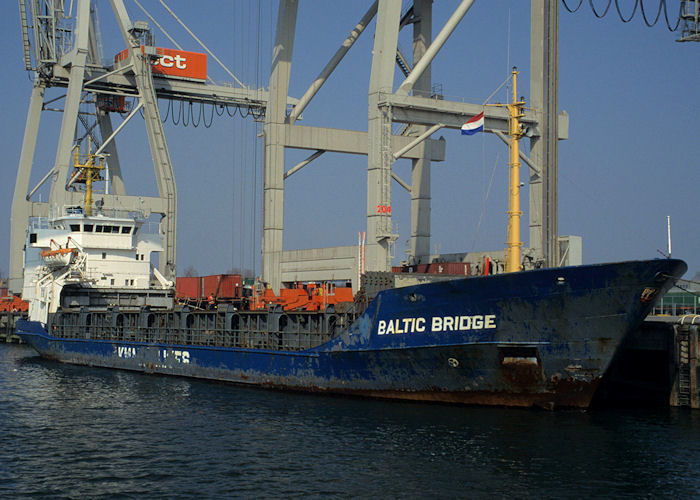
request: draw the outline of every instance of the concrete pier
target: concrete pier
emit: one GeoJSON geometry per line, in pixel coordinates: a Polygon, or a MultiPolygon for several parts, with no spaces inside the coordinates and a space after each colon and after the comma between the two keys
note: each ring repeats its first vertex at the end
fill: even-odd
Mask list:
{"type": "Polygon", "coordinates": [[[28,313],[24,312],[1,311],[0,314],[0,343],[21,343],[20,338],[14,333],[15,329],[15,324],[18,319],[22,318],[26,319],[28,313]]]}

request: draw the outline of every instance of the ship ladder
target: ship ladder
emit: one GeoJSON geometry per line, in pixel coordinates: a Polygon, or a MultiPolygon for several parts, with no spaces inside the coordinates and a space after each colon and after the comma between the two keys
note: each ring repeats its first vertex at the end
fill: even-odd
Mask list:
{"type": "Polygon", "coordinates": [[[681,327],[678,330],[678,406],[685,407],[691,407],[690,355],[690,347],[689,330],[681,327]]]}

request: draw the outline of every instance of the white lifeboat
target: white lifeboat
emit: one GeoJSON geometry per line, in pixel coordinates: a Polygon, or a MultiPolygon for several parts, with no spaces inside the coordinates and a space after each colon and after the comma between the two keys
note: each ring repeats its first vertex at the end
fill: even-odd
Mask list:
{"type": "Polygon", "coordinates": [[[78,250],[74,248],[59,248],[57,249],[45,250],[40,253],[46,265],[53,268],[65,267],[70,265],[75,257],[78,253],[78,250]]]}

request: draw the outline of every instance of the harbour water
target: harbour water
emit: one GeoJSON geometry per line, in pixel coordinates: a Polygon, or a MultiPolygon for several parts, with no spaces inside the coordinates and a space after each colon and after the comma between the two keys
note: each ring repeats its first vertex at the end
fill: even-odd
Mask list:
{"type": "Polygon", "coordinates": [[[376,401],[278,392],[200,381],[68,365],[43,360],[27,346],[0,345],[0,498],[39,496],[57,498],[290,497],[294,496],[400,498],[546,497],[550,498],[623,497],[697,498],[700,494],[700,412],[681,409],[604,409],[586,412],[477,408],[376,401]]]}

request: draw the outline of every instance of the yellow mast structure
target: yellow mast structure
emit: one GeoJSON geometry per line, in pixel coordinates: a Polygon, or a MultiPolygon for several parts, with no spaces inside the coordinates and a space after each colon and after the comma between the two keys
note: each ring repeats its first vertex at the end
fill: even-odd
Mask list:
{"type": "Polygon", "coordinates": [[[520,250],[522,245],[521,238],[520,218],[523,213],[520,209],[520,176],[519,141],[523,134],[520,122],[520,118],[524,116],[523,111],[524,101],[518,101],[517,94],[517,67],[512,68],[512,102],[507,107],[509,114],[509,201],[507,235],[505,272],[516,272],[521,270],[521,254],[520,250]]]}
{"type": "Polygon", "coordinates": [[[91,151],[91,139],[88,137],[88,154],[85,163],[81,164],[79,158],[79,145],[74,148],[74,168],[80,172],[75,181],[77,183],[85,183],[84,212],[86,216],[91,216],[93,203],[92,197],[93,191],[92,185],[94,181],[102,180],[100,173],[103,168],[102,161],[102,156],[93,155],[91,151]],[[98,162],[94,163],[96,158],[98,158],[98,162]]]}

